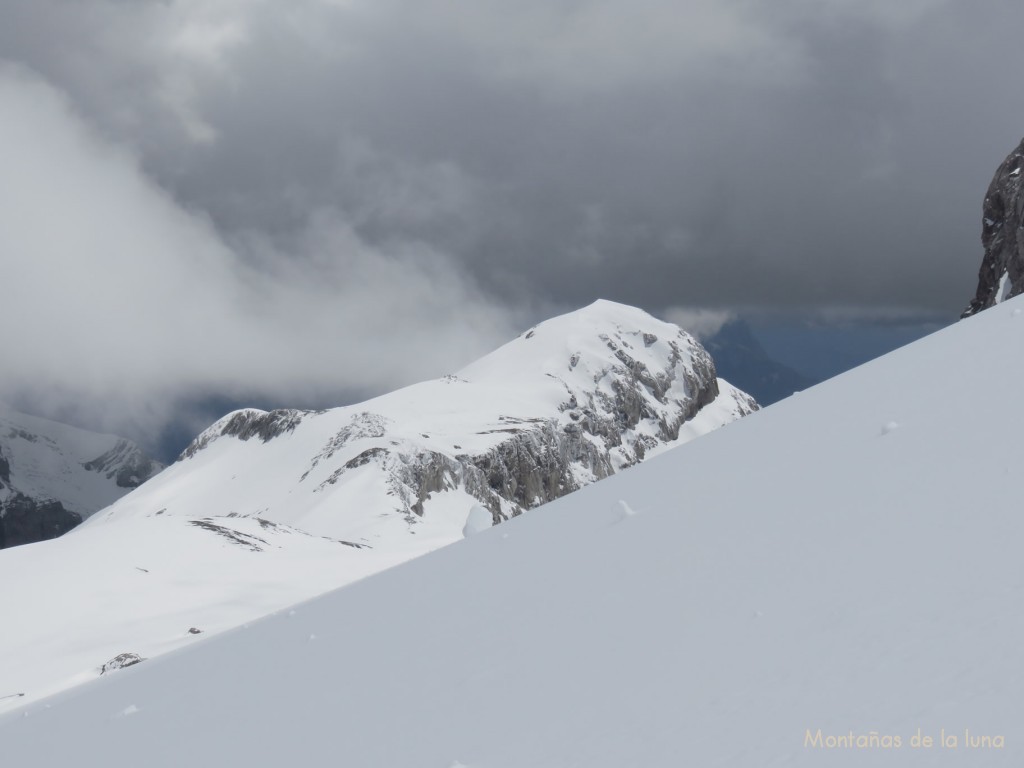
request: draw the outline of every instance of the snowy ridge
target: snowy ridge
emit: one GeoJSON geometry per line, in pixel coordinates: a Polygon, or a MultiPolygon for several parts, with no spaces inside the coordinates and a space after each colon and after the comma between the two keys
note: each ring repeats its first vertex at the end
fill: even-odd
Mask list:
{"type": "Polygon", "coordinates": [[[414,385],[354,406],[318,412],[240,410],[224,417],[202,433],[176,463],[157,479],[105,511],[93,524],[157,512],[191,517],[200,506],[210,515],[258,516],[318,534],[373,543],[390,542],[395,536],[447,534],[449,542],[459,539],[462,523],[475,503],[484,505],[498,523],[631,465],[671,444],[706,433],[757,408],[749,397],[716,378],[712,359],[694,339],[674,325],[660,322],[638,309],[601,300],[585,309],[549,320],[454,375],[414,385]]]}
{"type": "Polygon", "coordinates": [[[600,301],[580,311],[549,320],[454,375],[408,387],[354,406],[319,412],[240,410],[226,416],[199,435],[176,463],[69,534],[15,556],[0,556],[0,578],[37,586],[0,596],[0,614],[30,629],[0,635],[0,681],[22,696],[0,699],[0,711],[98,676],[103,664],[126,652],[149,659],[198,639],[184,631],[195,625],[209,636],[459,540],[464,533],[512,517],[729,422],[757,408],[751,399],[716,377],[710,357],[688,334],[639,310],[600,301]],[[77,576],[74,584],[53,583],[55,564],[77,576]],[[36,604],[54,607],[45,617],[33,616],[36,604]],[[102,611],[82,611],[75,606],[97,604],[102,611]]]}
{"type": "Polygon", "coordinates": [[[300,761],[313,765],[498,768],[727,766],[1001,766],[1021,764],[1024,753],[1019,701],[1024,682],[1021,547],[1024,537],[1017,469],[1024,461],[1019,424],[1007,415],[1024,371],[1024,299],[1013,299],[643,464],[464,541],[251,625],[0,718],[5,758],[22,768],[100,761],[106,766],[242,765],[257,768],[300,761]],[[963,399],[963,374],[986,383],[986,398],[963,399]],[[932,747],[912,746],[919,735],[932,739],[932,747]]]}

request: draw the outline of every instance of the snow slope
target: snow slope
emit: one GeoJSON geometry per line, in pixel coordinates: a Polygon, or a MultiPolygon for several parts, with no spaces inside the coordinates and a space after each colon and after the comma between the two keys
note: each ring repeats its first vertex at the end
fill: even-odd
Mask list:
{"type": "Polygon", "coordinates": [[[412,386],[355,406],[320,412],[247,410],[228,415],[199,436],[179,462],[67,535],[15,554],[0,553],[0,583],[19,583],[17,590],[0,590],[0,615],[17,630],[0,633],[0,711],[99,676],[102,665],[122,653],[153,656],[197,641],[192,626],[209,636],[462,539],[472,509],[478,511],[469,531],[517,514],[734,419],[756,406],[744,395],[716,378],[709,356],[687,334],[630,306],[600,302],[541,324],[453,376],[412,386]]]}
{"type": "Polygon", "coordinates": [[[202,636],[244,623],[408,559],[409,553],[376,551],[344,541],[321,538],[263,520],[159,517],[145,520],[127,520],[116,526],[89,527],[55,540],[6,550],[2,562],[5,582],[23,587],[5,590],[0,598],[4,627],[0,665],[0,711],[100,676],[101,666],[122,653],[134,653],[146,658],[195,642],[202,636]]]}
{"type": "Polygon", "coordinates": [[[0,717],[4,759],[17,766],[335,765],[452,768],[622,768],[626,766],[1007,766],[1024,760],[1020,699],[1024,684],[1024,572],[1017,469],[1024,463],[1024,442],[1013,408],[1024,373],[1024,302],[1014,299],[695,441],[552,503],[543,514],[528,515],[277,615],[0,717]],[[913,746],[918,729],[933,746],[913,746]],[[982,735],[990,746],[971,746],[982,735]]]}

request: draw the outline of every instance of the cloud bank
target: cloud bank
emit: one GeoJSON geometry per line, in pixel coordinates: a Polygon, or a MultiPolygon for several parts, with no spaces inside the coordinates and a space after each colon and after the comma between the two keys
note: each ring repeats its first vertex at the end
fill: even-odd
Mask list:
{"type": "Polygon", "coordinates": [[[5,171],[0,182],[0,260],[5,278],[2,396],[80,403],[88,410],[127,413],[153,427],[169,417],[178,399],[204,393],[322,399],[332,392],[382,389],[457,367],[506,337],[516,327],[443,255],[423,245],[396,240],[386,248],[366,244],[337,209],[313,209],[300,229],[283,245],[254,230],[225,239],[203,213],[189,210],[145,176],[136,157],[98,137],[53,89],[23,71],[0,68],[0,153],[5,171]]]}
{"type": "Polygon", "coordinates": [[[1024,103],[1016,98],[1023,6],[1012,1],[883,0],[574,0],[563,3],[429,0],[8,0],[0,8],[0,119],[0,265],[8,277],[7,335],[0,398],[31,389],[64,404],[119,402],[144,415],[156,403],[211,394],[333,402],[444,372],[543,316],[605,297],[663,314],[673,307],[702,307],[725,314],[747,309],[826,313],[833,307],[866,317],[877,311],[957,315],[972,292],[980,256],[980,200],[995,168],[1024,132],[1024,103]]]}

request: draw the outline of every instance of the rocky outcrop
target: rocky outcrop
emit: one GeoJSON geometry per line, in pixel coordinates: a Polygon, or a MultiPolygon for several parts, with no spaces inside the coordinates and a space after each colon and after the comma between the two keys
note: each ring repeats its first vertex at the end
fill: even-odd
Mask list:
{"type": "Polygon", "coordinates": [[[1024,291],[1024,200],[1021,177],[1024,172],[1024,139],[1021,143],[1000,165],[987,191],[983,206],[982,242],[985,252],[980,270],[976,295],[961,316],[968,317],[982,310],[993,306],[1024,291]]]}
{"type": "Polygon", "coordinates": [[[589,482],[609,476],[615,471],[607,450],[602,450],[598,443],[585,439],[582,430],[576,425],[559,426],[554,419],[520,431],[481,455],[458,455],[454,457],[433,451],[375,447],[366,450],[331,474],[319,490],[339,482],[348,471],[373,463],[386,475],[389,496],[394,498],[395,510],[403,514],[409,523],[415,524],[434,494],[446,491],[463,490],[488,509],[495,524],[578,489],[589,482]]]}
{"type": "Polygon", "coordinates": [[[0,503],[0,549],[56,538],[67,532],[82,522],[82,517],[76,513],[68,510],[59,502],[51,500],[38,501],[19,493],[15,493],[0,503]]]}
{"type": "Polygon", "coordinates": [[[99,673],[102,675],[138,664],[146,660],[146,659],[138,654],[129,652],[125,652],[117,655],[112,659],[101,665],[99,673]]]}

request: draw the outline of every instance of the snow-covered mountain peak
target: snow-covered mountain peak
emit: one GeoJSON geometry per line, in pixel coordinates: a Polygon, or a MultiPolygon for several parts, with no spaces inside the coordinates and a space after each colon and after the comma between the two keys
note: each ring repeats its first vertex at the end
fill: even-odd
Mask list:
{"type": "Polygon", "coordinates": [[[77,525],[84,518],[107,506],[158,472],[163,466],[147,458],[135,443],[113,435],[98,433],[22,413],[0,402],[0,548],[55,537],[77,525]]]}
{"type": "MultiPolygon", "coordinates": [[[[404,441],[451,456],[484,451],[544,420],[575,432],[574,423],[586,432],[611,438],[615,468],[637,463],[650,449],[679,438],[679,428],[718,397],[720,388],[712,359],[694,338],[676,326],[657,320],[642,310],[602,299],[582,309],[547,320],[456,373],[401,389],[358,405],[322,412],[244,409],[230,413],[205,430],[181,456],[187,460],[223,437],[264,442],[292,433],[304,422],[345,421],[324,447],[329,454],[351,441],[389,437],[389,442],[404,441]]],[[[727,385],[724,406],[737,416],[757,408],[751,399],[727,385]]]]}
{"type": "Polygon", "coordinates": [[[686,358],[703,368],[713,367],[709,357],[690,335],[674,325],[660,321],[638,308],[601,300],[579,310],[550,319],[526,331],[513,340],[460,371],[458,377],[471,381],[519,380],[541,374],[563,379],[575,379],[584,385],[598,380],[610,366],[619,363],[636,368],[664,369],[686,358]]]}
{"type": "Polygon", "coordinates": [[[446,537],[457,537],[472,505],[483,504],[499,522],[631,465],[681,439],[693,438],[756,409],[753,400],[716,378],[712,359],[689,334],[634,307],[603,301],[542,323],[453,375],[413,385],[353,406],[320,411],[244,409],[228,414],[198,436],[164,478],[104,513],[107,520],[126,514],[192,514],[199,501],[207,514],[263,517],[327,536],[371,542],[411,533],[422,534],[439,520],[446,537]],[[391,511],[369,524],[363,508],[380,509],[391,511]]]}

